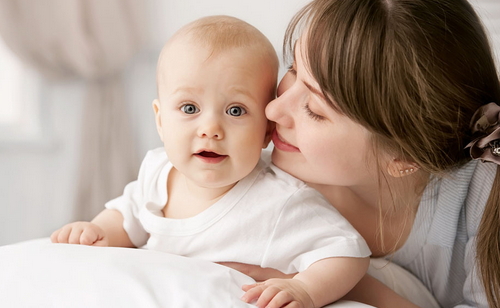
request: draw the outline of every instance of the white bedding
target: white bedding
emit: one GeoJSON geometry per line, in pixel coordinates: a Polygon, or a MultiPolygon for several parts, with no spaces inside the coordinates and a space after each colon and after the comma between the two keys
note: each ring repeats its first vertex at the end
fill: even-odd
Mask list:
{"type": "MultiPolygon", "coordinates": [[[[241,285],[255,282],[251,278],[241,273],[223,266],[206,261],[187,258],[155,251],[136,249],[92,247],[87,246],[50,243],[49,239],[39,239],[0,247],[0,306],[5,307],[171,307],[177,308],[204,307],[256,307],[238,300],[243,294],[241,285]]],[[[342,301],[328,306],[328,308],[364,308],[372,306],[351,302],[342,301]]]]}

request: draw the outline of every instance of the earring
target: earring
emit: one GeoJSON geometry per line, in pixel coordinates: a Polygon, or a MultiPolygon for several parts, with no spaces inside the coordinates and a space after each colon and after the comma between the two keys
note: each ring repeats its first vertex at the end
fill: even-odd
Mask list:
{"type": "Polygon", "coordinates": [[[411,161],[403,161],[395,158],[387,164],[387,173],[391,176],[397,178],[404,177],[413,173],[419,170],[420,167],[415,163],[411,161]]]}
{"type": "Polygon", "coordinates": [[[400,175],[408,175],[412,173],[417,169],[415,168],[407,168],[405,169],[399,170],[400,175]]]}

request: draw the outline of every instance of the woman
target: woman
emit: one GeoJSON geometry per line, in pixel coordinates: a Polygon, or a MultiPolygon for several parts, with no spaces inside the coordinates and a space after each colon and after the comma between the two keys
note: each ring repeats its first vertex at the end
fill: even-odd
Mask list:
{"type": "MultiPolygon", "coordinates": [[[[471,161],[471,157],[495,163],[500,161],[500,144],[493,141],[500,138],[500,133],[496,132],[500,100],[499,82],[487,38],[477,15],[466,0],[315,0],[304,8],[292,21],[287,32],[285,46],[293,56],[293,64],[279,86],[277,99],[268,105],[266,112],[269,119],[276,122],[272,160],[277,166],[305,181],[323,193],[366,239],[375,257],[385,256],[417,276],[433,294],[442,307],[500,307],[499,174],[496,164],[471,161]]],[[[349,298],[377,306],[386,306],[382,292],[390,292],[375,279],[367,276],[351,293],[349,298]]],[[[267,272],[248,267],[242,269],[261,279],[267,272]]],[[[396,297],[389,304],[400,307],[405,301],[396,297]]]]}

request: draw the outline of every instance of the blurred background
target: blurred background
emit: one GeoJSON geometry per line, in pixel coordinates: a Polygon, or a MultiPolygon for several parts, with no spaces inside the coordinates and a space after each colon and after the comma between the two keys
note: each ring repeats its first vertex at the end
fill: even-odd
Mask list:
{"type": "MultiPolygon", "coordinates": [[[[286,26],[291,18],[308,0],[39,0],[0,0],[0,245],[48,236],[59,227],[74,220],[88,220],[102,210],[105,202],[120,195],[125,185],[136,177],[140,162],[147,151],[161,145],[156,132],[151,104],[156,97],[155,69],[158,55],[165,41],[181,26],[201,16],[223,14],[238,17],[254,25],[270,39],[281,58],[282,42],[286,26]]],[[[496,53],[500,53],[500,0],[471,0],[488,28],[496,53]]],[[[286,69],[281,64],[280,78],[286,69]]]]}

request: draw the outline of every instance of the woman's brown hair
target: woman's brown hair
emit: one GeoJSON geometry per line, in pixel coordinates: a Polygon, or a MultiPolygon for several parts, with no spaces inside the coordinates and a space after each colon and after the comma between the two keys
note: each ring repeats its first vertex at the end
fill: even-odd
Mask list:
{"type": "MultiPolygon", "coordinates": [[[[471,156],[463,149],[473,138],[469,125],[472,116],[479,107],[491,102],[500,103],[500,86],[489,42],[480,20],[467,0],[314,0],[295,16],[288,28],[284,47],[288,52],[292,49],[297,28],[304,22],[307,27],[307,45],[306,56],[310,70],[327,98],[331,100],[331,106],[367,128],[373,133],[376,144],[416,163],[426,172],[439,176],[468,162],[471,156]]],[[[500,307],[500,174],[498,170],[477,234],[477,262],[490,307],[500,307]]]]}

